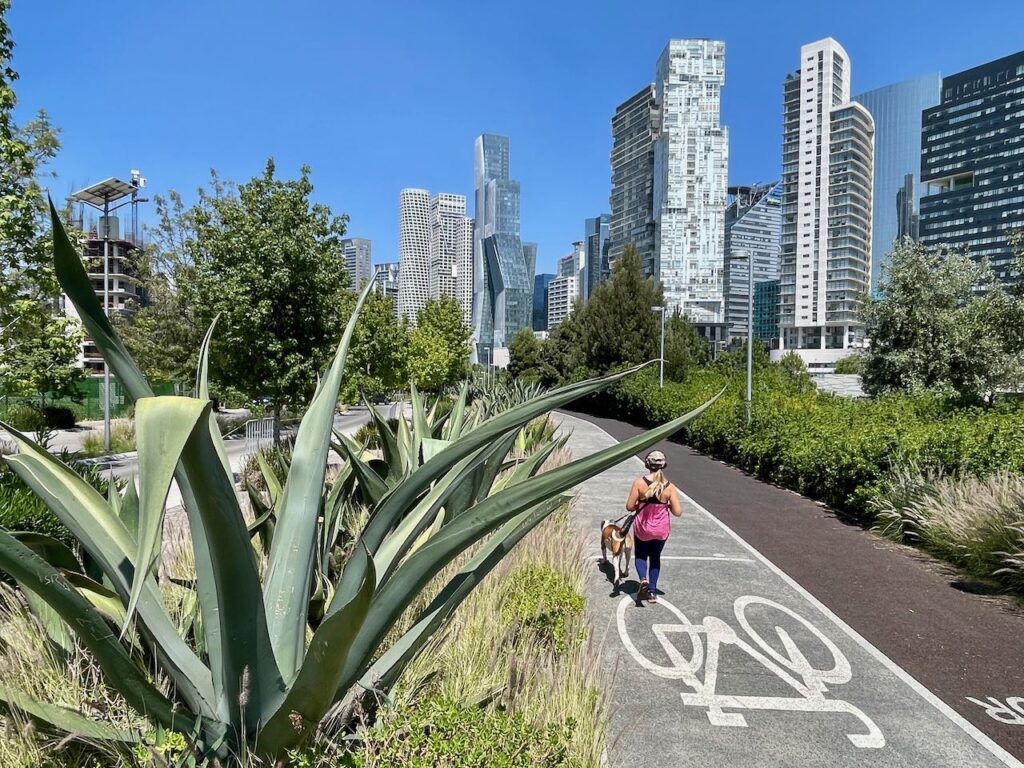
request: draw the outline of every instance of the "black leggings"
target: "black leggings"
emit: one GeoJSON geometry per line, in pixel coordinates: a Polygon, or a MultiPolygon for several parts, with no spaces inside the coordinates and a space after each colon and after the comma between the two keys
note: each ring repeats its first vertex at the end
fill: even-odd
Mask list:
{"type": "Polygon", "coordinates": [[[634,558],[638,576],[643,580],[648,578],[648,564],[649,566],[649,587],[653,590],[657,588],[657,583],[660,572],[660,556],[667,540],[643,540],[635,539],[634,558]]]}

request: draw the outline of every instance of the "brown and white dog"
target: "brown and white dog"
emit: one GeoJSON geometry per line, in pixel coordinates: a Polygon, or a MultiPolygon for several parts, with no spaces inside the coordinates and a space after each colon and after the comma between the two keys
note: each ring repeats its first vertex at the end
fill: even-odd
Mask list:
{"type": "Polygon", "coordinates": [[[629,575],[629,566],[634,544],[632,533],[628,531],[623,535],[621,526],[612,521],[605,520],[601,524],[601,548],[604,561],[609,562],[608,552],[611,552],[613,566],[615,570],[614,586],[618,588],[620,580],[629,575]]]}

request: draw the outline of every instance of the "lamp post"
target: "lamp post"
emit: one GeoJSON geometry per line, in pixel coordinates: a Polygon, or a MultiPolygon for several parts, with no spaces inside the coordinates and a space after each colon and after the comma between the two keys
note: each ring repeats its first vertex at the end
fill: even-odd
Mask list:
{"type": "Polygon", "coordinates": [[[661,327],[660,332],[660,346],[659,363],[660,367],[659,382],[660,387],[663,388],[664,384],[664,362],[665,326],[665,320],[666,308],[663,304],[662,306],[655,306],[651,307],[651,311],[659,314],[661,327]]]}
{"type": "MultiPolygon", "coordinates": [[[[138,202],[137,191],[145,184],[145,180],[134,171],[131,183],[112,177],[71,194],[71,199],[85,204],[103,213],[102,234],[104,246],[103,255],[103,308],[105,316],[109,317],[110,264],[109,259],[110,233],[110,212],[128,204],[138,202]],[[110,204],[131,195],[131,199],[112,207],[110,204]]],[[[103,366],[104,385],[103,390],[104,431],[104,451],[110,453],[110,384],[109,365],[104,357],[103,366]]]]}
{"type": "Polygon", "coordinates": [[[753,272],[754,265],[752,255],[748,249],[736,249],[732,251],[733,261],[747,260],[748,276],[747,287],[748,291],[747,314],[747,350],[746,373],[746,396],[745,400],[746,410],[746,421],[748,428],[751,423],[752,393],[752,355],[753,333],[753,297],[754,293],[753,272]]]}

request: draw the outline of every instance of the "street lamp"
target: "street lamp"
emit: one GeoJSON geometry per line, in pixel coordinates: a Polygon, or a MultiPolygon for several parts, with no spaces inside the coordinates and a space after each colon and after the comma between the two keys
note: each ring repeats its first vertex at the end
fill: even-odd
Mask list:
{"type": "MultiPolygon", "coordinates": [[[[103,305],[104,314],[109,318],[109,254],[110,232],[110,212],[135,201],[138,189],[146,182],[134,171],[131,183],[112,177],[71,194],[71,199],[85,204],[103,213],[102,232],[104,244],[103,262],[104,266],[103,305]],[[129,196],[133,198],[112,207],[110,204],[129,196]]],[[[103,365],[104,383],[103,401],[104,419],[104,451],[110,453],[110,386],[109,365],[104,357],[103,365]]]]}
{"type": "Polygon", "coordinates": [[[660,353],[659,357],[660,363],[660,374],[659,379],[661,389],[664,385],[664,367],[665,321],[666,308],[663,304],[662,306],[655,306],[651,307],[651,311],[659,314],[661,326],[660,339],[660,353]]]}
{"type": "Polygon", "coordinates": [[[737,261],[747,260],[748,280],[747,284],[748,292],[747,321],[747,354],[746,387],[746,421],[748,428],[751,423],[752,391],[752,354],[753,332],[753,298],[754,294],[753,285],[753,260],[750,251],[746,249],[734,249],[732,253],[732,260],[737,261]]]}

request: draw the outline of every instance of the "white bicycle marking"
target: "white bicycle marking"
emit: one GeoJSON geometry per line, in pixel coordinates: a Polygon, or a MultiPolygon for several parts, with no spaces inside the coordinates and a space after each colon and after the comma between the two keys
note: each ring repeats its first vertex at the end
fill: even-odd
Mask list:
{"type": "Polygon", "coordinates": [[[1010,725],[1024,725],[1024,697],[1007,697],[1004,702],[1000,702],[997,698],[989,696],[985,702],[972,697],[966,697],[968,701],[983,707],[988,716],[1002,723],[1010,725]]]}
{"type": "Polygon", "coordinates": [[[617,611],[618,630],[624,646],[638,663],[653,674],[666,679],[683,681],[690,690],[680,693],[684,705],[706,708],[709,721],[715,726],[748,727],[743,713],[723,710],[763,710],[849,714],[862,721],[868,733],[846,733],[847,738],[858,748],[880,748],[885,746],[885,737],[873,721],[857,707],[843,700],[826,698],[827,686],[848,683],[853,675],[849,661],[833,642],[805,618],[786,607],[764,597],[746,596],[737,598],[733,607],[736,620],[746,637],[741,636],[726,622],[714,616],[708,616],[699,624],[693,624],[681,610],[662,598],[657,602],[672,613],[678,622],[654,624],[650,629],[668,657],[669,665],[657,664],[639,651],[626,629],[626,615],[635,600],[627,595],[619,604],[617,611]],[[792,697],[723,695],[716,693],[720,646],[734,645],[793,688],[800,695],[792,697]],[[778,611],[795,620],[816,637],[833,657],[831,669],[817,669],[809,661],[783,627],[776,625],[774,629],[785,651],[781,653],[765,641],[749,622],[745,611],[752,606],[764,606],[778,611]],[[690,645],[690,654],[688,659],[671,640],[673,635],[686,635],[690,645]],[[698,676],[703,667],[704,680],[698,676]]]}

